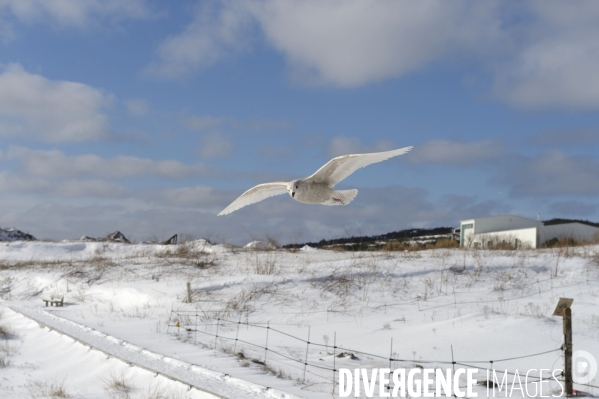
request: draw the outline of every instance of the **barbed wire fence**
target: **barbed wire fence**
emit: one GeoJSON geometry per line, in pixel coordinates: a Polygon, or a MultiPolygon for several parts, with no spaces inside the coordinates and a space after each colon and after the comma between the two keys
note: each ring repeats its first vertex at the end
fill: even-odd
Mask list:
{"type": "MultiPolygon", "coordinates": [[[[488,386],[495,386],[495,381],[487,379],[488,373],[503,376],[520,376],[518,369],[512,370],[497,368],[502,363],[556,353],[552,367],[543,369],[540,374],[529,374],[523,385],[549,380],[559,368],[552,368],[561,358],[562,346],[535,353],[503,358],[470,360],[422,359],[398,357],[393,351],[393,340],[390,341],[389,356],[337,345],[335,331],[333,343],[329,345],[327,336],[323,337],[326,342],[322,343],[310,338],[311,330],[309,326],[307,336],[303,338],[282,329],[273,327],[270,322],[264,323],[251,323],[248,312],[239,314],[237,320],[207,316],[205,311],[199,311],[172,309],[166,333],[176,336],[180,340],[216,350],[220,350],[248,363],[253,363],[278,376],[285,376],[284,368],[290,368],[296,370],[296,380],[307,386],[325,384],[330,386],[334,396],[338,386],[339,366],[350,369],[361,369],[388,368],[392,371],[399,368],[421,368],[425,365],[435,368],[460,366],[470,368],[477,368],[484,377],[480,382],[488,386]],[[262,335],[261,343],[257,338],[262,335]],[[256,330],[263,330],[260,335],[256,330]],[[275,364],[279,365],[277,370],[275,364]]],[[[391,382],[383,388],[389,392],[395,387],[391,382]]],[[[596,389],[594,385],[586,384],[585,387],[596,389]]],[[[357,378],[363,381],[363,376],[358,373],[357,378]]],[[[375,386],[379,388],[379,382],[375,379],[375,386]]],[[[458,388],[468,388],[465,384],[458,388]]],[[[436,392],[431,387],[430,392],[436,392]]]]}
{"type": "MultiPolygon", "coordinates": [[[[536,353],[496,359],[460,360],[432,359],[400,358],[393,350],[393,340],[389,341],[389,354],[373,353],[337,345],[337,333],[333,332],[333,344],[328,343],[329,336],[323,336],[324,344],[311,337],[311,329],[308,325],[305,337],[285,331],[284,327],[296,328],[306,323],[282,323],[249,321],[255,309],[245,308],[241,311],[205,309],[198,305],[195,310],[181,309],[171,309],[167,332],[184,341],[230,354],[247,363],[253,363],[276,375],[290,377],[284,369],[293,369],[295,379],[307,386],[318,384],[329,385],[334,396],[340,368],[361,369],[388,368],[393,371],[398,368],[413,368],[428,365],[434,368],[459,366],[479,369],[484,375],[483,384],[494,384],[486,380],[486,373],[494,373],[513,377],[518,375],[518,368],[510,370],[496,368],[502,363],[555,353],[551,368],[544,368],[549,374],[528,375],[525,385],[549,379],[556,370],[561,370],[561,366],[553,368],[562,359],[562,345],[536,353]]],[[[389,303],[385,301],[369,300],[367,305],[362,305],[359,311],[393,311],[409,305],[417,305],[419,312],[452,306],[456,307],[516,301],[549,292],[563,294],[585,284],[590,288],[598,280],[587,275],[583,279],[555,285],[556,277],[532,280],[498,293],[496,298],[474,300],[457,300],[462,294],[471,295],[476,292],[489,293],[488,289],[479,291],[473,290],[448,292],[389,303]],[[503,296],[509,290],[513,291],[510,297],[503,296]],[[434,303],[440,299],[443,303],[434,303]]],[[[303,316],[326,313],[327,323],[330,315],[338,314],[345,315],[353,314],[357,310],[335,309],[329,306],[325,309],[302,309],[297,311],[277,310],[277,315],[303,316]]],[[[599,389],[597,385],[585,384],[588,390],[599,389]]],[[[390,383],[385,389],[390,390],[395,387],[390,383]]],[[[362,375],[358,375],[359,380],[363,379],[362,375]]]]}

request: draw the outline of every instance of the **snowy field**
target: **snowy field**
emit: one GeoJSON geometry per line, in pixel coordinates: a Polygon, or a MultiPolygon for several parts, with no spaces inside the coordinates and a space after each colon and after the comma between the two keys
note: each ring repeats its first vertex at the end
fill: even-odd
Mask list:
{"type": "MultiPolygon", "coordinates": [[[[512,251],[442,249],[410,252],[336,252],[307,248],[297,251],[243,249],[199,241],[172,246],[79,242],[61,243],[27,242],[0,243],[0,398],[70,397],[75,398],[296,398],[330,398],[339,376],[332,369],[441,367],[474,366],[480,368],[478,379],[484,380],[487,368],[524,374],[530,369],[562,369],[562,319],[551,315],[560,297],[572,298],[574,350],[585,350],[599,359],[599,246],[512,251]],[[45,307],[42,298],[54,292],[64,293],[65,307],[45,307]],[[191,288],[191,303],[187,303],[187,282],[191,288]]],[[[599,397],[599,376],[587,385],[574,385],[576,389],[599,397]]],[[[558,383],[544,384],[544,395],[560,393],[558,383]]],[[[479,397],[486,397],[486,385],[473,387],[479,397]]],[[[524,396],[516,389],[511,397],[524,396]]]]}

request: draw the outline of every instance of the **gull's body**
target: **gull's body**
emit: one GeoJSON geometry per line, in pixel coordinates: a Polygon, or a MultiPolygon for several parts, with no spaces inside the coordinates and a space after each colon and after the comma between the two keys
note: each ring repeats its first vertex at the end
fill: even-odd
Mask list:
{"type": "Polygon", "coordinates": [[[390,158],[404,154],[412,149],[412,146],[385,152],[362,154],[353,154],[341,156],[334,158],[309,177],[294,180],[290,182],[277,182],[261,184],[252,188],[244,193],[226,208],[218,214],[219,216],[228,214],[243,207],[263,200],[271,196],[289,193],[292,198],[300,202],[311,204],[336,205],[348,205],[358,193],[356,189],[339,191],[332,189],[336,184],[352,174],[356,170],[374,163],[381,162],[390,158]]]}
{"type": "Polygon", "coordinates": [[[297,189],[295,191],[295,196],[291,197],[298,201],[309,204],[320,204],[330,199],[333,195],[335,191],[329,185],[322,183],[314,183],[312,184],[304,184],[301,190],[297,189]]]}

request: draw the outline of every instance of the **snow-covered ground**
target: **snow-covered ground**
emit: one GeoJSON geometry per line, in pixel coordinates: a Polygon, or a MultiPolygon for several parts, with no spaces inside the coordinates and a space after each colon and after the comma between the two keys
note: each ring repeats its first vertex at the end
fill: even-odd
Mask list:
{"type": "MultiPolygon", "coordinates": [[[[215,397],[201,389],[226,397],[330,398],[338,368],[395,368],[432,367],[451,368],[451,361],[481,368],[479,379],[484,379],[485,368],[514,371],[562,368],[562,319],[551,315],[560,297],[572,298],[574,350],[585,350],[599,359],[599,246],[519,251],[455,250],[444,249],[413,252],[335,252],[305,248],[297,252],[236,248],[197,241],[173,246],[83,242],[60,243],[20,242],[0,243],[0,331],[8,330],[0,346],[0,397],[33,397],[39,392],[63,385],[72,397],[189,398],[215,397]],[[65,293],[65,307],[45,307],[41,298],[53,292],[65,293]],[[191,289],[191,303],[187,303],[187,282],[191,289]],[[40,328],[32,319],[51,328],[40,328]]],[[[599,396],[599,388],[578,385],[574,388],[599,396]]],[[[486,386],[475,386],[474,391],[486,398],[486,386]]],[[[544,384],[555,392],[559,385],[544,384]]],[[[589,384],[599,386],[599,376],[589,384]]]]}

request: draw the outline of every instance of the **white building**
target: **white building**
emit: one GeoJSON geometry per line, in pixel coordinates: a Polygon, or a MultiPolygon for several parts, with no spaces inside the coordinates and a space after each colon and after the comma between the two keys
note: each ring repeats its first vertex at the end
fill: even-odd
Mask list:
{"type": "Polygon", "coordinates": [[[586,241],[591,242],[599,238],[599,228],[576,222],[570,223],[546,225],[542,222],[511,215],[504,215],[464,220],[460,222],[460,246],[488,248],[503,244],[509,244],[519,248],[536,248],[553,239],[571,239],[578,242],[586,241]]]}

